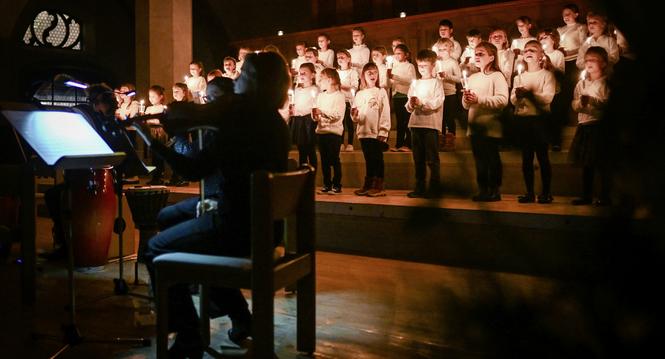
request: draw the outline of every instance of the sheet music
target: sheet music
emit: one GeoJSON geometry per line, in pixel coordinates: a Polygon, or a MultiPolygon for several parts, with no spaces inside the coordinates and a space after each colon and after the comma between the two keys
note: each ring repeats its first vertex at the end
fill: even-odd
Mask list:
{"type": "Polygon", "coordinates": [[[77,113],[60,111],[24,111],[2,110],[3,114],[26,141],[48,165],[54,165],[58,159],[64,156],[101,155],[112,155],[113,151],[94,130],[84,117],[77,113]]]}

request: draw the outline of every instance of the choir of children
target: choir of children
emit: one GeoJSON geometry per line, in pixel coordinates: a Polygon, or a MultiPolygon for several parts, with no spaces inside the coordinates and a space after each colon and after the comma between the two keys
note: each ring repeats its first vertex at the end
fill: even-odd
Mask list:
{"type": "MultiPolygon", "coordinates": [[[[373,197],[385,196],[383,152],[387,150],[391,124],[391,112],[395,114],[395,152],[411,152],[415,169],[415,187],[408,197],[439,197],[442,192],[438,151],[455,151],[456,119],[463,125],[468,116],[467,132],[475,161],[478,192],[473,201],[497,201],[501,199],[502,166],[499,149],[505,125],[513,126],[517,144],[522,149],[522,164],[526,193],[518,198],[519,203],[551,203],[553,199],[551,188],[552,172],[548,153],[550,145],[560,151],[561,139],[557,134],[566,123],[571,108],[578,113],[578,128],[570,152],[570,160],[584,167],[582,196],[574,201],[575,205],[592,203],[592,184],[595,171],[600,171],[603,186],[597,205],[609,204],[609,177],[606,160],[602,157],[604,140],[598,124],[608,95],[606,76],[620,57],[616,35],[609,34],[606,17],[592,12],[588,13],[586,26],[578,21],[581,12],[575,4],[568,4],[562,10],[563,27],[541,29],[534,38],[535,23],[527,16],[520,16],[514,21],[520,36],[510,41],[505,30],[495,27],[484,42],[480,31],[474,29],[467,33],[468,46],[463,49],[453,37],[453,23],[446,18],[438,24],[438,39],[430,49],[417,51],[415,67],[403,38],[394,38],[390,55],[384,46],[367,47],[365,29],[356,26],[351,32],[352,48],[333,50],[329,35],[322,33],[316,37],[317,47],[307,47],[305,40],[295,43],[296,57],[290,63],[296,86],[289,91],[288,118],[293,143],[298,147],[299,162],[318,167],[316,147],[321,155],[320,167],[323,175],[323,187],[318,193],[334,194],[342,191],[340,151],[354,151],[353,144],[356,136],[365,158],[365,181],[355,194],[373,197]],[[534,154],[539,163],[542,185],[538,197],[534,187],[534,154]],[[502,120],[510,103],[513,120],[507,123],[502,120]],[[427,167],[430,173],[428,186],[426,182],[427,167]]],[[[118,117],[127,118],[139,112],[158,113],[162,105],[163,93],[158,85],[150,88],[150,107],[146,110],[133,99],[133,85],[125,84],[116,90],[119,104],[118,117]]],[[[174,84],[173,97],[178,101],[190,99],[203,104],[206,84],[202,63],[192,60],[185,83],[174,84]]],[[[223,60],[224,73],[210,72],[211,77],[223,76],[235,81],[240,75],[244,56],[252,50],[241,46],[237,59],[228,55],[223,60]]],[[[160,182],[162,168],[158,170],[152,182],[160,182]]]]}

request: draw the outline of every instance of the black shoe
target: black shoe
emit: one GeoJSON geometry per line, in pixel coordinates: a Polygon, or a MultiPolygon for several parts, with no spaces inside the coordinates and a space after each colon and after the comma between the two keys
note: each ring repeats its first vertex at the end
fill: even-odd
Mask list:
{"type": "Polygon", "coordinates": [[[498,188],[494,188],[496,189],[490,189],[486,198],[485,197],[485,202],[492,202],[501,201],[501,196],[498,188]]]}
{"type": "Polygon", "coordinates": [[[332,190],[332,188],[328,186],[324,186],[320,189],[322,190],[317,191],[317,194],[329,194],[332,190]]]}
{"type": "Polygon", "coordinates": [[[342,193],[342,191],[341,186],[333,186],[331,192],[330,190],[329,194],[338,194],[342,193]]]}
{"type": "Polygon", "coordinates": [[[600,199],[596,200],[594,204],[597,206],[602,207],[611,205],[611,200],[608,198],[602,198],[600,199]]]}
{"type": "Polygon", "coordinates": [[[425,198],[426,193],[422,190],[417,189],[413,191],[408,193],[407,192],[407,197],[412,198],[425,198]]]}
{"type": "Polygon", "coordinates": [[[151,185],[149,186],[156,185],[164,185],[164,181],[162,179],[158,178],[152,178],[151,180],[147,182],[147,185],[151,185]]]}
{"type": "Polygon", "coordinates": [[[232,319],[232,328],[228,330],[227,334],[230,340],[236,345],[241,346],[246,339],[251,336],[251,315],[245,319],[241,321],[232,319]]]}
{"type": "Polygon", "coordinates": [[[178,333],[178,334],[174,343],[168,351],[168,359],[183,359],[187,358],[192,359],[199,359],[203,357],[204,349],[202,340],[199,334],[194,334],[178,333]]]}
{"type": "Polygon", "coordinates": [[[477,202],[485,202],[488,195],[486,192],[482,191],[472,197],[472,201],[477,202]]]}
{"type": "Polygon", "coordinates": [[[572,199],[571,204],[576,206],[581,205],[588,205],[592,203],[592,202],[591,198],[583,197],[580,198],[572,199]]]}
{"type": "Polygon", "coordinates": [[[549,194],[545,194],[545,193],[538,196],[537,201],[540,204],[548,204],[553,202],[553,197],[549,194]]]}
{"type": "Polygon", "coordinates": [[[48,261],[56,261],[66,259],[68,254],[65,245],[57,247],[53,250],[54,251],[39,254],[39,257],[44,259],[48,261]]]}
{"type": "Polygon", "coordinates": [[[167,186],[184,187],[189,185],[189,182],[181,179],[175,179],[177,180],[172,180],[166,183],[167,186]]]}
{"type": "Polygon", "coordinates": [[[552,151],[555,152],[560,152],[561,150],[561,146],[559,145],[553,145],[552,147],[552,151]]]}
{"type": "Polygon", "coordinates": [[[535,195],[532,193],[527,193],[527,194],[519,196],[518,197],[518,202],[521,203],[534,203],[535,201],[535,195]]]}

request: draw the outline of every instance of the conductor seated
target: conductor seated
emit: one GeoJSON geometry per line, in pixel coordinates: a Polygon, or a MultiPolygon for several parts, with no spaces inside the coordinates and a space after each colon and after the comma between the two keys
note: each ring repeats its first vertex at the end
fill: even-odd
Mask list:
{"type": "MultiPolygon", "coordinates": [[[[218,171],[225,180],[219,184],[220,201],[216,209],[167,228],[149,240],[145,258],[151,279],[154,283],[154,258],[162,254],[176,252],[245,257],[250,256],[250,175],[258,170],[282,172],[287,170],[288,154],[290,144],[288,128],[278,111],[286,102],[290,79],[286,62],[276,53],[265,52],[247,55],[241,75],[235,82],[235,95],[224,96],[220,99],[209,104],[201,105],[182,103],[172,104],[162,123],[169,134],[181,133],[193,126],[208,125],[218,129],[214,142],[202,151],[191,157],[177,153],[172,149],[151,139],[144,127],[137,130],[154,152],[159,155],[188,180],[198,180],[218,171]]],[[[199,331],[199,320],[189,290],[189,285],[186,283],[170,287],[168,303],[169,330],[177,333],[175,343],[169,350],[169,357],[179,358],[184,357],[197,358],[203,355],[203,343],[199,331]]],[[[238,343],[251,335],[251,317],[246,300],[239,289],[221,288],[211,288],[211,300],[221,315],[229,315],[233,325],[228,334],[233,342],[238,343]]]]}

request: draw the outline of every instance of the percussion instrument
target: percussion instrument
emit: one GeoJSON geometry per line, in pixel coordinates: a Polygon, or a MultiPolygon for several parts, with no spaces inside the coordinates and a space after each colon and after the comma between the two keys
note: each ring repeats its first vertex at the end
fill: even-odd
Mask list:
{"type": "Polygon", "coordinates": [[[160,210],[166,206],[169,194],[169,190],[164,186],[138,186],[125,189],[125,194],[132,216],[134,222],[140,234],[138,253],[137,257],[139,261],[143,261],[143,254],[148,240],[158,232],[157,217],[160,210]]]}
{"type": "Polygon", "coordinates": [[[74,254],[74,267],[102,267],[107,263],[109,246],[111,241],[116,208],[115,193],[111,167],[101,169],[72,169],[64,172],[70,187],[70,201],[72,233],[72,243],[74,254]]]}

